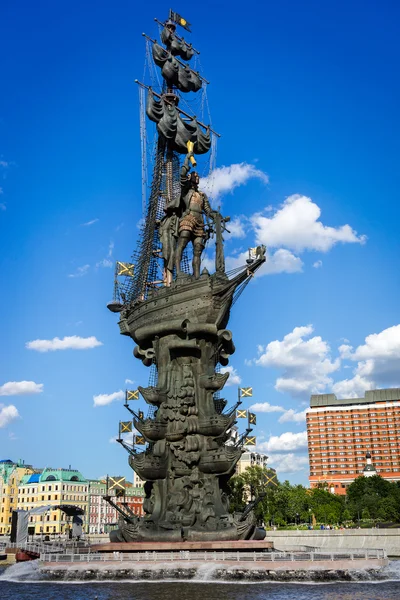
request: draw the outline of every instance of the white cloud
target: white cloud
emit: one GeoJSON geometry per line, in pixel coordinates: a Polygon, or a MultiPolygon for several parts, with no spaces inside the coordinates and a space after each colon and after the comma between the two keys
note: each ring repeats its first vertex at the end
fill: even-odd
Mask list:
{"type": "MultiPolygon", "coordinates": [[[[284,272],[289,273],[302,272],[303,261],[288,250],[284,249],[279,249],[271,254],[267,249],[266,256],[266,261],[258,271],[257,270],[256,276],[275,274],[284,272]]],[[[226,270],[231,270],[245,265],[248,258],[248,251],[245,251],[236,256],[228,256],[226,259],[226,270]]]]}
{"type": "Polygon", "coordinates": [[[10,405],[6,406],[0,404],[0,428],[3,428],[16,419],[20,416],[17,409],[14,405],[10,405]]]}
{"type": "Polygon", "coordinates": [[[307,448],[307,431],[296,433],[286,432],[278,436],[272,436],[265,442],[261,443],[258,447],[261,452],[291,452],[307,448]]]}
{"type": "Polygon", "coordinates": [[[276,380],[275,389],[281,392],[287,392],[295,396],[308,396],[312,393],[322,393],[328,385],[332,385],[333,380],[328,376],[340,367],[340,359],[332,361],[330,357],[330,347],[319,335],[306,340],[313,332],[313,326],[295,327],[292,332],[284,336],[283,340],[276,340],[271,342],[265,347],[259,347],[259,357],[252,362],[258,366],[275,368],[284,370],[283,375],[276,380]]]}
{"type": "Polygon", "coordinates": [[[125,393],[121,390],[118,391],[110,394],[106,394],[94,395],[93,398],[94,404],[93,404],[95,407],[108,405],[114,401],[119,401],[124,399],[125,397],[125,393]]]}
{"type": "Polygon", "coordinates": [[[317,269],[322,267],[322,264],[323,266],[322,260],[316,260],[318,261],[314,262],[312,266],[317,269]]]}
{"type": "Polygon", "coordinates": [[[267,184],[269,180],[268,176],[262,171],[258,169],[253,165],[246,163],[240,163],[227,166],[223,166],[212,171],[208,177],[201,179],[200,188],[213,199],[216,200],[222,195],[232,191],[237,187],[245,184],[251,179],[256,178],[267,184]]]}
{"type": "Polygon", "coordinates": [[[353,397],[363,396],[363,391],[379,387],[400,385],[400,324],[388,328],[376,334],[368,335],[365,339],[365,343],[359,346],[355,350],[348,344],[343,344],[339,348],[342,359],[346,360],[357,361],[357,366],[354,370],[354,375],[353,379],[337,382],[334,387],[334,391],[341,395],[346,393],[353,397]]]}
{"type": "Polygon", "coordinates": [[[26,395],[37,394],[43,392],[43,384],[38,384],[32,381],[22,381],[18,382],[8,382],[0,386],[0,396],[26,395]]]}
{"type": "Polygon", "coordinates": [[[244,218],[235,217],[233,220],[227,223],[227,229],[228,229],[230,233],[226,236],[228,240],[231,238],[242,238],[246,235],[244,227],[244,218]]]}
{"type": "Polygon", "coordinates": [[[305,422],[306,418],[306,409],[300,412],[297,412],[293,409],[289,409],[284,412],[284,414],[277,420],[281,423],[290,422],[300,423],[305,422]]]}
{"type": "Polygon", "coordinates": [[[56,337],[51,340],[45,340],[39,339],[25,343],[26,348],[42,352],[73,349],[78,350],[83,350],[92,348],[103,345],[102,342],[98,341],[95,336],[92,336],[85,338],[78,336],[67,336],[61,339],[56,337]]]}
{"type": "Polygon", "coordinates": [[[311,250],[328,251],[337,243],[363,243],[367,240],[365,236],[358,236],[351,226],[347,224],[336,228],[324,225],[319,220],[322,211],[310,198],[298,194],[294,194],[287,198],[279,209],[269,218],[261,213],[253,215],[251,220],[256,233],[257,244],[263,243],[269,247],[284,247],[298,251],[311,250]]]}
{"type": "Polygon", "coordinates": [[[114,263],[110,259],[106,258],[99,261],[96,263],[96,267],[110,268],[113,267],[114,263]]]}
{"type": "Polygon", "coordinates": [[[90,265],[88,264],[82,266],[77,268],[76,272],[68,275],[69,278],[76,278],[81,277],[87,274],[90,267],[90,265]]]}
{"type": "Polygon", "coordinates": [[[231,366],[226,366],[228,367],[223,367],[221,368],[221,372],[222,374],[227,373],[229,373],[229,377],[225,385],[228,386],[239,386],[242,380],[235,368],[231,366]]]}
{"type": "Polygon", "coordinates": [[[359,398],[364,396],[365,391],[373,389],[374,385],[371,381],[356,374],[353,378],[349,379],[342,380],[335,383],[332,387],[332,392],[339,398],[359,398]]]}
{"type": "Polygon", "coordinates": [[[82,224],[82,226],[90,226],[100,221],[98,220],[100,219],[96,218],[94,219],[82,224]]]}
{"type": "Polygon", "coordinates": [[[114,266],[114,262],[111,260],[113,253],[114,246],[114,242],[110,241],[108,248],[108,250],[107,257],[97,262],[96,265],[97,268],[102,267],[106,268],[110,268],[114,266]]]}
{"type": "Polygon", "coordinates": [[[134,381],[130,379],[126,378],[128,379],[125,379],[125,383],[128,384],[134,384],[134,381]]]}
{"type": "Polygon", "coordinates": [[[303,470],[308,466],[308,456],[299,456],[292,453],[288,454],[274,454],[270,456],[268,462],[268,466],[275,468],[277,472],[286,473],[294,473],[303,470]]]}
{"type": "Polygon", "coordinates": [[[283,407],[276,405],[272,405],[267,402],[263,402],[265,403],[256,403],[249,407],[251,411],[264,413],[281,412],[285,412],[285,409],[283,407]]]}

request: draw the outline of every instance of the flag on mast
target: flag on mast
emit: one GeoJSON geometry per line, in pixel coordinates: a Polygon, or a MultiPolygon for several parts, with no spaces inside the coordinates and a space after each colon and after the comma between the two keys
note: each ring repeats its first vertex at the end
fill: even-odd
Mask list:
{"type": "Polygon", "coordinates": [[[176,12],[170,10],[170,13],[169,18],[176,23],[181,26],[188,31],[191,32],[190,26],[192,24],[187,21],[180,15],[176,12]]]}
{"type": "Polygon", "coordinates": [[[245,388],[240,388],[240,396],[241,398],[246,397],[252,397],[252,387],[247,387],[245,388]]]}

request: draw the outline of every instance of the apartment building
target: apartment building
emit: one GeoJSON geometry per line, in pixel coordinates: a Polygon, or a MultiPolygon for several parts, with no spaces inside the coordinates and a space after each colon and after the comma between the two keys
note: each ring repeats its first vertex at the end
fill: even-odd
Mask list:
{"type": "Polygon", "coordinates": [[[71,527],[71,519],[60,509],[55,507],[62,505],[71,505],[78,506],[83,509],[84,532],[87,530],[88,494],[88,482],[79,471],[72,469],[57,469],[47,468],[40,472],[24,476],[18,487],[18,509],[27,510],[49,506],[49,510],[40,515],[29,516],[29,525],[32,534],[66,534],[71,527]]]}
{"type": "Polygon", "coordinates": [[[400,388],[367,391],[364,398],[339,399],[333,394],[312,395],[309,407],[306,414],[310,470],[309,481],[312,488],[324,483],[335,494],[345,494],[348,486],[356,478],[363,475],[366,454],[370,453],[377,474],[390,481],[400,481],[400,388]]]}
{"type": "Polygon", "coordinates": [[[18,486],[23,477],[34,472],[32,466],[26,464],[22,461],[15,462],[10,459],[0,460],[0,535],[9,535],[11,531],[11,527],[12,511],[16,509],[18,505],[18,486]]]}
{"type": "Polygon", "coordinates": [[[90,534],[99,534],[106,533],[117,526],[119,515],[116,509],[106,501],[103,497],[108,493],[116,504],[126,505],[134,515],[140,517],[144,516],[143,505],[144,495],[145,497],[143,486],[136,486],[129,482],[124,481],[125,492],[124,496],[118,498],[115,494],[115,490],[109,490],[107,493],[107,485],[106,480],[89,480],[89,504],[88,521],[90,534]]]}

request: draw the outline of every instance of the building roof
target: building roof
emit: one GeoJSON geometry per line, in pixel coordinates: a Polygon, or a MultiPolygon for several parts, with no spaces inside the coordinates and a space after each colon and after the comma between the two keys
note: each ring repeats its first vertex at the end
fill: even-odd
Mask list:
{"type": "Polygon", "coordinates": [[[50,468],[45,468],[40,475],[39,482],[53,481],[74,482],[87,483],[87,481],[79,471],[74,469],[64,469],[60,468],[56,469],[50,468]]]}
{"type": "Polygon", "coordinates": [[[335,394],[319,394],[311,395],[310,403],[310,407],[337,406],[350,405],[371,404],[375,402],[400,401],[400,388],[389,388],[387,389],[382,389],[366,391],[365,393],[365,397],[361,398],[338,399],[335,394]]]}
{"type": "Polygon", "coordinates": [[[372,472],[370,471],[376,472],[376,468],[372,464],[368,464],[364,467],[363,471],[366,472],[372,472]]]}

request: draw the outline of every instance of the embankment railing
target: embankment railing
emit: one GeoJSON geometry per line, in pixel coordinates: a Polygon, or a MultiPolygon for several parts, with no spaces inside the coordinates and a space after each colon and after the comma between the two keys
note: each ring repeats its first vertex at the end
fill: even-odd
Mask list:
{"type": "Polygon", "coordinates": [[[117,552],[109,553],[65,554],[46,552],[40,554],[40,560],[47,563],[90,563],[113,562],[160,562],[183,561],[226,561],[243,562],[247,561],[254,562],[260,561],[264,562],[322,561],[330,561],[384,559],[388,558],[385,550],[362,550],[346,552],[260,552],[253,551],[249,552],[238,551],[232,552],[214,552],[210,551],[198,552],[183,551],[175,552],[148,552],[126,553],[117,552]]]}

